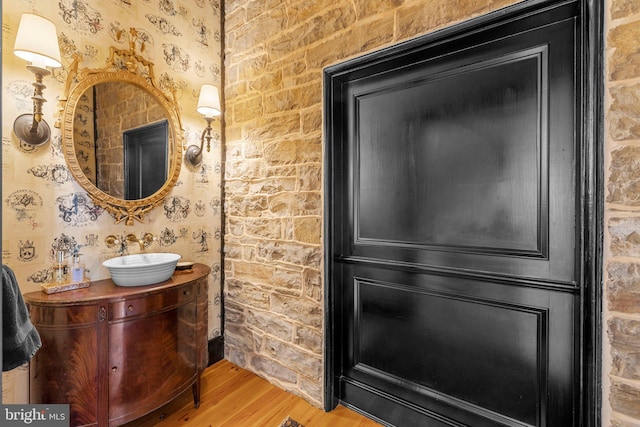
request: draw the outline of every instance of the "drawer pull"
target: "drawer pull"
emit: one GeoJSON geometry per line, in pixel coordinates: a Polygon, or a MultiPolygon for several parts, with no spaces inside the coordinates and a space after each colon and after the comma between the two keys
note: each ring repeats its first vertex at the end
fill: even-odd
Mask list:
{"type": "Polygon", "coordinates": [[[129,305],[128,307],[128,311],[130,312],[134,311],[134,307],[133,305],[129,305]]]}
{"type": "Polygon", "coordinates": [[[113,369],[111,369],[113,373],[115,373],[119,370],[118,369],[115,365],[114,367],[111,368],[113,369]]]}

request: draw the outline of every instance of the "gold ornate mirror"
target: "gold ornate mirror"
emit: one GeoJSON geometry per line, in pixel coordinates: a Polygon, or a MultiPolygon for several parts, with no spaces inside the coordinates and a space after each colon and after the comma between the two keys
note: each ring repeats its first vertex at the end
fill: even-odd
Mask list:
{"type": "Polygon", "coordinates": [[[182,129],[177,103],[173,91],[170,97],[155,84],[152,64],[135,52],[136,30],[131,28],[130,49],[110,48],[110,56],[104,68],[78,70],[79,56],[71,64],[61,105],[63,150],[67,164],[73,176],[87,192],[95,204],[109,211],[115,218],[117,223],[124,221],[129,226],[136,220],[144,223],[144,215],[150,210],[162,203],[177,181],[181,165],[182,129]]]}

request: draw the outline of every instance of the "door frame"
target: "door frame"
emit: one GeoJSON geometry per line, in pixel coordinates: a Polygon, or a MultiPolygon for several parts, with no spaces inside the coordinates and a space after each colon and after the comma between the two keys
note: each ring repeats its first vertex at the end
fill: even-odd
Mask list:
{"type": "MultiPolygon", "coordinates": [[[[604,183],[604,113],[603,109],[604,89],[604,62],[601,54],[604,50],[604,37],[603,26],[604,6],[600,0],[578,0],[580,7],[580,43],[577,62],[581,68],[584,81],[580,82],[582,123],[582,148],[577,167],[583,191],[578,210],[582,216],[580,221],[584,228],[580,232],[583,244],[581,254],[583,282],[581,314],[579,319],[581,332],[579,347],[575,350],[579,354],[581,383],[579,425],[600,427],[602,400],[602,310],[604,183]]],[[[341,154],[334,146],[340,138],[333,133],[343,125],[338,118],[342,105],[330,103],[339,87],[339,78],[347,78],[350,71],[362,66],[384,61],[420,46],[435,44],[499,22],[505,22],[536,10],[571,2],[574,0],[527,0],[522,2],[458,24],[325,68],[324,73],[324,127],[325,151],[324,158],[324,278],[325,346],[324,409],[329,412],[340,403],[336,395],[335,373],[339,367],[339,355],[336,351],[336,344],[339,340],[335,312],[337,294],[333,288],[333,212],[334,159],[341,154]]]]}

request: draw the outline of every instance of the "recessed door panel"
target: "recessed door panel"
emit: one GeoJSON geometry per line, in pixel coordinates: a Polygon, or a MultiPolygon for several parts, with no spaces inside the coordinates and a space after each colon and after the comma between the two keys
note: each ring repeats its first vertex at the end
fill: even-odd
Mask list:
{"type": "Polygon", "coordinates": [[[402,246],[416,245],[465,250],[485,251],[543,256],[547,253],[548,195],[547,153],[548,75],[547,48],[543,46],[461,67],[413,81],[389,77],[394,83],[366,92],[354,92],[355,134],[357,163],[355,189],[356,242],[361,244],[392,243],[402,246]]]}

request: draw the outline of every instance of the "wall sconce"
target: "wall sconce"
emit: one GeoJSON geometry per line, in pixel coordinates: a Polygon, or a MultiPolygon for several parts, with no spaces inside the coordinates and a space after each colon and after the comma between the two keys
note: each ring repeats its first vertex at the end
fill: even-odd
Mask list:
{"type": "Polygon", "coordinates": [[[187,149],[185,155],[185,161],[193,167],[199,166],[202,161],[202,155],[205,138],[207,142],[207,152],[210,152],[211,129],[211,123],[215,116],[221,115],[220,100],[218,88],[215,86],[207,84],[201,86],[197,109],[198,112],[203,115],[207,125],[201,136],[200,147],[191,144],[187,149]]]}
{"type": "Polygon", "coordinates": [[[19,57],[29,62],[26,68],[35,74],[33,101],[33,114],[21,114],[15,120],[13,129],[16,136],[24,143],[34,146],[39,146],[49,141],[51,132],[49,126],[42,117],[42,104],[47,101],[43,96],[43,90],[46,86],[42,82],[44,77],[51,73],[46,67],[55,68],[62,66],[57,34],[54,23],[47,19],[37,15],[25,13],[21,17],[14,47],[14,54],[19,57]]]}

